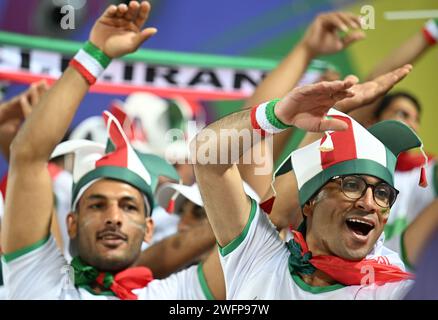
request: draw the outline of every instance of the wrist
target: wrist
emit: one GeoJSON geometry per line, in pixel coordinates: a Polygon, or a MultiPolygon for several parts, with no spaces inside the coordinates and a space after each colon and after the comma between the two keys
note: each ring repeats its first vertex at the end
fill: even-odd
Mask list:
{"type": "Polygon", "coordinates": [[[279,133],[293,126],[286,124],[281,120],[277,116],[275,107],[280,99],[276,99],[263,103],[252,108],[251,113],[251,122],[253,129],[258,130],[261,135],[264,136],[267,134],[274,134],[279,133]]]}
{"type": "Polygon", "coordinates": [[[96,82],[97,78],[101,75],[111,62],[111,58],[107,55],[90,41],[88,41],[79,51],[70,62],[70,66],[76,69],[87,81],[91,86],[96,82]]]}
{"type": "Polygon", "coordinates": [[[295,49],[302,52],[306,58],[310,61],[318,56],[318,52],[312,48],[313,47],[304,40],[302,40],[296,45],[295,49]]]}
{"type": "Polygon", "coordinates": [[[423,36],[426,41],[429,45],[435,45],[438,41],[438,20],[437,18],[435,19],[431,19],[426,22],[422,29],[423,36]]]}

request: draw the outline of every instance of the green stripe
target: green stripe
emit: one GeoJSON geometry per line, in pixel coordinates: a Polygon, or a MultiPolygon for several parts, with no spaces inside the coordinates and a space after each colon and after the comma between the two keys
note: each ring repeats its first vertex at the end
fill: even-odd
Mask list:
{"type": "Polygon", "coordinates": [[[87,41],[82,49],[91,56],[105,69],[111,62],[111,58],[109,57],[102,51],[89,41],[87,41]]]}
{"type": "Polygon", "coordinates": [[[309,292],[313,294],[318,294],[336,290],[340,289],[344,287],[345,286],[341,284],[337,284],[321,287],[323,286],[312,286],[303,281],[300,276],[295,273],[294,273],[290,275],[292,276],[292,278],[297,285],[303,290],[309,292]]]}
{"type": "Polygon", "coordinates": [[[50,236],[47,237],[33,244],[23,248],[10,253],[5,254],[4,253],[3,258],[5,262],[10,262],[24,255],[41,247],[47,242],[50,237],[50,236]]]}
{"type": "Polygon", "coordinates": [[[401,234],[400,239],[400,255],[401,259],[407,268],[413,271],[414,271],[414,266],[410,263],[408,259],[405,245],[404,240],[405,231],[401,234]]]}
{"type": "Polygon", "coordinates": [[[393,176],[388,169],[377,162],[367,159],[355,159],[353,160],[345,161],[334,165],[322,171],[305,183],[299,191],[300,206],[302,206],[321,188],[333,177],[338,175],[359,174],[373,176],[383,180],[392,186],[393,186],[393,176]]]}
{"type": "Polygon", "coordinates": [[[251,199],[251,206],[250,215],[247,223],[244,229],[241,234],[234,239],[228,244],[222,248],[218,243],[219,251],[223,257],[227,255],[233,251],[242,243],[246,236],[249,231],[252,222],[255,216],[256,211],[258,205],[254,199],[251,199]]]}
{"type": "Polygon", "coordinates": [[[204,274],[202,268],[202,263],[199,263],[197,267],[197,271],[198,279],[200,283],[202,290],[207,300],[215,300],[215,299],[212,293],[209,288],[204,274]]]}
{"type": "Polygon", "coordinates": [[[265,109],[265,112],[267,120],[269,121],[271,125],[279,129],[286,129],[294,126],[285,124],[280,120],[279,120],[275,114],[274,110],[277,103],[281,99],[275,99],[270,101],[267,105],[265,109]]]}
{"type": "Polygon", "coordinates": [[[406,217],[399,217],[395,219],[393,223],[385,225],[384,231],[385,235],[385,239],[388,240],[392,239],[395,236],[401,235],[408,225],[408,221],[406,217]]]}
{"type": "Polygon", "coordinates": [[[72,200],[72,204],[73,204],[81,188],[90,182],[96,179],[103,178],[118,180],[131,185],[140,190],[144,194],[145,194],[149,201],[150,207],[153,208],[154,206],[153,194],[152,193],[151,188],[146,182],[146,181],[134,172],[125,167],[107,166],[102,166],[104,167],[99,167],[91,171],[86,174],[74,185],[73,189],[72,200]]]}
{"type": "MultiPolygon", "coordinates": [[[[188,53],[177,53],[169,51],[147,50],[142,49],[135,52],[135,53],[124,56],[121,60],[128,61],[139,61],[146,62],[150,64],[177,65],[188,65],[200,67],[215,68],[220,68],[253,69],[270,70],[276,67],[279,61],[265,59],[236,57],[188,53]]],[[[72,56],[83,47],[83,43],[63,40],[56,40],[48,38],[29,36],[19,34],[4,32],[0,32],[0,44],[5,45],[18,46],[23,48],[32,49],[48,50],[72,56]]]]}

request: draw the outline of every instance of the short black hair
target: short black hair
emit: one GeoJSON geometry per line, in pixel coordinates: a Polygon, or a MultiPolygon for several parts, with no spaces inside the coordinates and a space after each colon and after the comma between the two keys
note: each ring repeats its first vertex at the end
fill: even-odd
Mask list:
{"type": "Polygon", "coordinates": [[[382,114],[386,109],[395,99],[400,98],[405,98],[412,102],[416,108],[419,114],[421,115],[422,109],[419,100],[413,95],[408,92],[404,91],[399,91],[397,92],[396,92],[385,95],[381,102],[379,104],[377,108],[374,113],[375,119],[379,119],[382,114]]]}

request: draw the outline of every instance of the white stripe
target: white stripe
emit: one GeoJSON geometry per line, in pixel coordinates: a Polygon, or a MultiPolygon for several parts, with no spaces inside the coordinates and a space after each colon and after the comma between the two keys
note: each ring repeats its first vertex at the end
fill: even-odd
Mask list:
{"type": "Polygon", "coordinates": [[[438,41],[438,27],[434,20],[429,20],[425,25],[426,30],[427,30],[432,37],[437,41],[438,41]]]}
{"type": "Polygon", "coordinates": [[[78,61],[87,71],[91,73],[96,79],[103,73],[104,69],[97,60],[96,60],[90,55],[82,49],[75,55],[74,59],[78,61]]]}
{"type": "Polygon", "coordinates": [[[151,185],[151,177],[149,173],[135,152],[132,146],[130,145],[129,140],[126,135],[118,120],[114,116],[114,115],[107,111],[103,111],[108,117],[108,123],[107,127],[108,131],[108,136],[110,136],[109,132],[112,121],[115,125],[122,136],[127,147],[128,152],[127,157],[128,157],[127,162],[127,168],[132,171],[139,175],[148,185],[151,185]]]}
{"type": "Polygon", "coordinates": [[[310,144],[293,152],[292,153],[292,162],[294,173],[295,173],[298,185],[299,190],[304,184],[323,170],[321,163],[321,158],[319,148],[320,143],[322,139],[320,139],[310,144]]]}
{"type": "Polygon", "coordinates": [[[408,11],[392,11],[384,12],[384,16],[386,20],[403,20],[418,19],[437,18],[438,16],[438,10],[412,10],[408,11]]]}
{"type": "Polygon", "coordinates": [[[367,159],[375,161],[385,167],[387,166],[386,153],[386,149],[382,142],[375,137],[367,130],[356,122],[353,120],[353,129],[354,137],[356,144],[357,159],[367,159]]]}
{"type": "Polygon", "coordinates": [[[280,129],[273,126],[268,120],[266,116],[266,108],[268,104],[268,102],[266,102],[259,105],[256,110],[256,120],[260,127],[260,128],[269,133],[273,134],[281,132],[285,130],[286,129],[280,129]]]}
{"type": "Polygon", "coordinates": [[[127,146],[128,150],[128,169],[134,172],[140,176],[150,187],[151,184],[151,177],[149,173],[146,168],[137,155],[132,147],[128,144],[127,146]]]}

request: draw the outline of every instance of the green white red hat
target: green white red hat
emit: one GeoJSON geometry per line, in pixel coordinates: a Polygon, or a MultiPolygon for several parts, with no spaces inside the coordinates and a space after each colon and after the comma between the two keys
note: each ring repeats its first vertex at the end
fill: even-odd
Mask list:
{"type": "MultiPolygon", "coordinates": [[[[299,191],[299,201],[302,206],[315,195],[317,191],[327,183],[332,177],[353,174],[373,175],[394,187],[394,173],[398,154],[403,151],[422,146],[421,140],[411,128],[401,122],[392,120],[380,122],[367,129],[362,126],[351,117],[333,108],[328,112],[327,116],[343,120],[349,125],[347,130],[334,132],[328,131],[324,137],[302,148],[293,151],[276,171],[275,177],[293,169],[296,177],[299,191]]],[[[428,183],[420,177],[420,186],[428,183]]],[[[426,157],[425,164],[428,162],[426,157]]]]}
{"type": "Polygon", "coordinates": [[[52,157],[74,153],[72,173],[73,179],[72,206],[72,210],[75,209],[78,201],[84,192],[96,181],[107,178],[116,180],[127,183],[133,186],[143,193],[146,198],[146,204],[149,214],[154,205],[154,193],[158,184],[158,180],[159,176],[165,176],[173,180],[179,181],[179,177],[175,169],[163,159],[157,156],[150,154],[143,154],[135,150],[130,144],[128,138],[123,130],[119,121],[110,112],[104,111],[104,119],[107,124],[108,136],[108,141],[107,146],[102,144],[86,140],[73,140],[62,143],[53,152],[52,157]]]}

